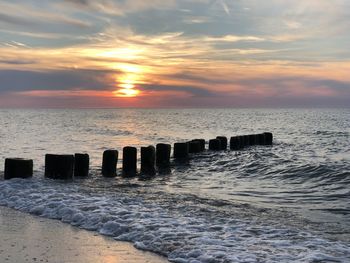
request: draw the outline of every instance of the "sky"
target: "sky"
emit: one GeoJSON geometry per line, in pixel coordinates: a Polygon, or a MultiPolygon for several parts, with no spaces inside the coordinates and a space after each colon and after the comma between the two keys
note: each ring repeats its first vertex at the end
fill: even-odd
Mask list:
{"type": "Polygon", "coordinates": [[[267,0],[100,0],[52,0],[48,1],[26,0],[0,1],[0,108],[108,108],[139,107],[143,108],[224,107],[350,107],[350,0],[267,0]]]}

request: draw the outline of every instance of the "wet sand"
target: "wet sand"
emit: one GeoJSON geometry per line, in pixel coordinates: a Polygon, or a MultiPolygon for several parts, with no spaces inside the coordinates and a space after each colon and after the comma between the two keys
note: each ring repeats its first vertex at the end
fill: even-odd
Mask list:
{"type": "Polygon", "coordinates": [[[142,263],[146,262],[153,263],[164,263],[169,261],[164,258],[149,252],[144,252],[136,249],[129,243],[116,241],[112,238],[104,237],[95,233],[73,227],[58,221],[34,216],[0,206],[0,262],[14,262],[18,263],[25,262],[47,262],[54,263],[58,262],[81,263],[95,263],[99,262],[106,263],[134,263],[142,263]]]}

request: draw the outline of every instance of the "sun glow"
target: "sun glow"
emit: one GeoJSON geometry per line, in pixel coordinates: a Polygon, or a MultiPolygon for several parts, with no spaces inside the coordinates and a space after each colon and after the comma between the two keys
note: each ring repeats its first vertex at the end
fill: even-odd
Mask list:
{"type": "Polygon", "coordinates": [[[113,95],[117,97],[135,97],[140,94],[140,91],[135,89],[126,88],[122,88],[122,89],[117,90],[113,92],[113,95]]]}
{"type": "Polygon", "coordinates": [[[129,61],[135,59],[137,59],[139,56],[143,51],[142,49],[138,48],[124,47],[126,48],[122,48],[108,49],[104,50],[91,48],[89,49],[85,49],[82,53],[87,56],[94,57],[98,57],[102,58],[113,59],[117,58],[122,60],[129,61]]]}
{"type": "Polygon", "coordinates": [[[141,66],[129,64],[118,63],[118,64],[114,66],[114,68],[123,71],[124,74],[117,74],[115,79],[117,88],[119,88],[117,90],[112,93],[116,97],[135,97],[139,95],[140,95],[141,91],[137,89],[136,90],[136,86],[146,82],[144,82],[144,80],[145,76],[144,75],[145,72],[143,67],[141,66]]]}
{"type": "Polygon", "coordinates": [[[135,85],[130,83],[126,83],[124,84],[120,84],[119,87],[126,89],[132,89],[136,86],[135,85]]]}
{"type": "Polygon", "coordinates": [[[114,69],[118,69],[124,72],[130,73],[139,74],[143,72],[144,72],[144,68],[142,66],[129,64],[125,63],[118,63],[118,64],[113,66],[114,69]]]}
{"type": "Polygon", "coordinates": [[[135,84],[137,83],[137,76],[132,76],[134,77],[124,78],[119,78],[121,79],[116,81],[120,83],[117,85],[119,89],[113,92],[114,96],[119,97],[135,97],[140,94],[140,91],[135,88],[135,84]]]}

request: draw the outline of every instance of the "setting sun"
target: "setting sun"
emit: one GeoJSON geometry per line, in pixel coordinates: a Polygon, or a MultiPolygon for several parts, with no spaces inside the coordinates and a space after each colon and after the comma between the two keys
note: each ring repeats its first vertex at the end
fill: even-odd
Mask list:
{"type": "Polygon", "coordinates": [[[122,88],[122,89],[117,90],[113,92],[113,95],[116,97],[135,97],[140,94],[140,91],[135,89],[126,88],[122,88]]]}
{"type": "Polygon", "coordinates": [[[133,81],[127,80],[129,81],[125,81],[125,83],[122,83],[118,85],[119,89],[113,92],[113,95],[116,97],[134,97],[140,94],[140,91],[136,89],[135,90],[135,85],[131,82],[133,81]]]}
{"type": "Polygon", "coordinates": [[[144,73],[142,67],[132,66],[134,65],[125,66],[128,64],[118,64],[114,66],[116,67],[115,68],[123,69],[124,74],[118,75],[117,75],[115,79],[117,88],[119,88],[117,90],[113,92],[113,96],[118,97],[135,97],[139,95],[140,94],[140,90],[136,89],[135,86],[144,83],[144,79],[145,77],[143,73],[144,73]]]}
{"type": "Polygon", "coordinates": [[[122,88],[127,89],[133,89],[135,87],[134,84],[128,83],[124,83],[126,84],[122,84],[118,85],[122,88]]]}

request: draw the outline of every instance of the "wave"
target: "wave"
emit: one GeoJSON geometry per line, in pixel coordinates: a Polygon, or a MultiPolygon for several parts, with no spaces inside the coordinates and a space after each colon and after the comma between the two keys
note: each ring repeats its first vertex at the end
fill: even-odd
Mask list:
{"type": "MultiPolygon", "coordinates": [[[[227,209],[222,208],[229,204],[210,201],[206,202],[196,200],[196,196],[186,196],[167,200],[167,202],[157,202],[157,199],[162,199],[162,193],[158,192],[150,197],[137,190],[139,188],[125,188],[120,190],[110,187],[95,189],[90,189],[82,182],[54,182],[50,180],[33,178],[29,180],[15,179],[8,181],[0,181],[0,205],[6,206],[36,215],[59,220],[72,225],[110,236],[118,240],[133,242],[137,248],[152,251],[167,256],[171,262],[256,262],[260,261],[269,262],[348,262],[350,258],[350,247],[347,242],[331,241],[297,228],[275,224],[258,218],[264,218],[264,210],[255,211],[255,215],[249,219],[239,216],[250,208],[245,205],[227,209]]],[[[103,183],[108,185],[108,180],[103,183]]]]}
{"type": "Polygon", "coordinates": [[[316,135],[322,135],[330,137],[348,137],[350,136],[350,132],[342,131],[344,132],[338,131],[317,131],[313,133],[316,135]]]}

